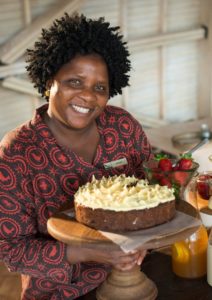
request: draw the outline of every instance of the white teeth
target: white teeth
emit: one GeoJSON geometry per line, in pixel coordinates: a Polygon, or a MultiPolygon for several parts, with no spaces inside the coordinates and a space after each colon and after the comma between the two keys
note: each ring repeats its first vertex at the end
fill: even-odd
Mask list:
{"type": "Polygon", "coordinates": [[[85,114],[89,112],[89,110],[90,109],[81,107],[74,105],[71,106],[77,111],[81,113],[84,113],[85,114]]]}

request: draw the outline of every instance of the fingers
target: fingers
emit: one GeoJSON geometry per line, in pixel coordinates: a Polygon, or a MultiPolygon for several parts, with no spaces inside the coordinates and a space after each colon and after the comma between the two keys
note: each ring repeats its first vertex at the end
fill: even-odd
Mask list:
{"type": "Polygon", "coordinates": [[[141,265],[147,253],[147,250],[141,250],[139,254],[138,260],[137,261],[137,265],[141,265]]]}
{"type": "Polygon", "coordinates": [[[118,264],[114,266],[114,268],[120,271],[128,271],[132,269],[137,265],[135,261],[133,264],[118,264]]]}
{"type": "Polygon", "coordinates": [[[124,271],[130,270],[137,265],[138,258],[138,254],[134,255],[135,254],[131,255],[128,255],[123,258],[119,263],[117,261],[114,266],[114,267],[119,270],[124,271]]]}
{"type": "Polygon", "coordinates": [[[147,251],[145,250],[141,250],[137,251],[137,250],[128,253],[116,260],[114,266],[116,269],[124,271],[129,270],[138,265],[140,266],[142,263],[144,258],[145,258],[147,251]]]}
{"type": "Polygon", "coordinates": [[[109,264],[115,267],[120,270],[129,270],[135,266],[136,265],[141,265],[142,262],[146,254],[146,250],[136,250],[126,253],[120,250],[112,251],[108,251],[86,248],[79,247],[67,246],[67,259],[71,264],[82,262],[92,261],[109,264]]]}

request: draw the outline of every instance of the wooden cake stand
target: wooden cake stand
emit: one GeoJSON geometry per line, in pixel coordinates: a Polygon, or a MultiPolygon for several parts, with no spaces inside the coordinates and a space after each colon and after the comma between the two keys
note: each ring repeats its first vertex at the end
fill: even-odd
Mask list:
{"type": "MultiPolygon", "coordinates": [[[[154,282],[152,281],[141,271],[139,265],[128,271],[120,271],[114,268],[113,269],[105,281],[97,288],[96,297],[99,300],[154,300],[157,296],[157,288],[154,282]]],[[[104,236],[98,231],[79,223],[72,217],[66,214],[68,212],[60,212],[49,219],[47,223],[48,232],[56,239],[65,243],[75,245],[92,248],[96,247],[111,250],[120,249],[120,247],[104,236]]],[[[179,206],[178,204],[178,209],[191,215],[196,215],[195,209],[183,200],[179,206]]],[[[178,234],[177,233],[172,235],[172,242],[173,242],[191,235],[197,228],[192,228],[178,234]]],[[[164,238],[163,246],[170,244],[170,241],[164,238]]],[[[143,244],[142,249],[148,249],[148,245],[143,244]]]]}

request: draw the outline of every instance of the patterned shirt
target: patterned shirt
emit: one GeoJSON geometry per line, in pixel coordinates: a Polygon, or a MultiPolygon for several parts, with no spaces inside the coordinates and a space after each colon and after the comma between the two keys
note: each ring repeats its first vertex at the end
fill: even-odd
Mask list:
{"type": "Polygon", "coordinates": [[[47,220],[56,212],[66,205],[73,206],[73,198],[75,193],[80,186],[91,180],[93,175],[97,178],[119,174],[134,175],[139,178],[143,177],[141,163],[150,158],[151,154],[150,146],[146,136],[140,124],[127,112],[120,108],[108,105],[100,116],[96,120],[100,138],[92,164],[87,162],[70,150],[59,145],[48,127],[43,120],[42,116],[49,106],[47,104],[37,109],[34,118],[7,134],[2,140],[0,146],[0,257],[5,263],[10,271],[22,273],[22,300],[54,300],[75,299],[95,288],[105,279],[109,271],[109,266],[98,263],[84,263],[71,265],[66,258],[66,245],[50,237],[47,231],[47,220]],[[111,162],[118,161],[124,158],[127,164],[106,168],[105,164],[111,162]]]}

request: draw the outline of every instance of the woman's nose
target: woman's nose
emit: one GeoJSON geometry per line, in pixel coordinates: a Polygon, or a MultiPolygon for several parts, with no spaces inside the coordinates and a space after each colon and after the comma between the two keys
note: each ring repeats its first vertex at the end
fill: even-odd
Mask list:
{"type": "Polygon", "coordinates": [[[86,87],[85,89],[84,87],[80,94],[80,97],[84,99],[86,101],[96,101],[96,96],[95,92],[92,87],[86,87]]]}

